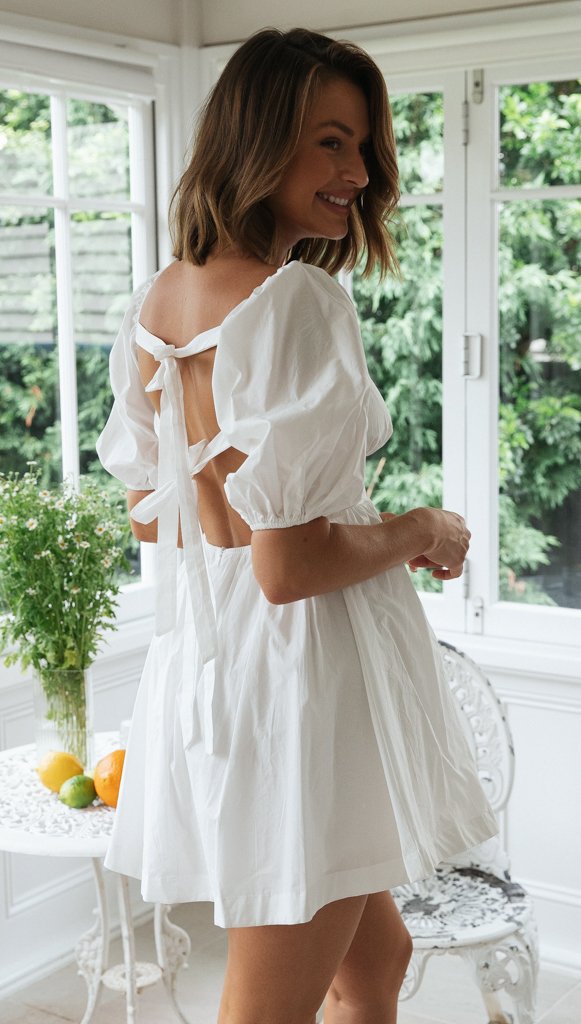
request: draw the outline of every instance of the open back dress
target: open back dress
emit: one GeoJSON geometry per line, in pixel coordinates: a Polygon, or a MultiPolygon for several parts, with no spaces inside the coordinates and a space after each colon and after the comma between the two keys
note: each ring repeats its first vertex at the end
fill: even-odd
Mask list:
{"type": "Polygon", "coordinates": [[[117,872],[140,878],[144,900],[165,903],[212,900],[216,925],[230,927],[307,922],[322,905],[341,898],[384,890],[431,875],[435,866],[499,833],[497,823],[482,789],[456,703],[446,680],[437,643],[404,564],[334,592],[277,606],[268,602],[253,575],[250,546],[223,548],[208,543],[198,520],[196,473],[216,454],[232,446],[248,457],[225,481],[225,497],[253,531],[291,527],[324,516],[337,523],[366,525],[382,521],[364,488],[365,458],[387,442],[393,428],[382,397],[369,377],[355,309],[346,291],[320,268],[294,261],[283,266],[229,313],[223,322],[179,349],[150,334],[139,322],[140,309],[153,278],[135,293],[111,353],[110,371],[115,403],[96,447],[103,466],[132,490],[153,490],[131,512],[141,523],[158,519],[156,625],[136,697],[114,829],[105,864],[117,872]],[[178,361],[215,346],[212,392],[220,432],[212,439],[188,444],[178,361]],[[160,415],[155,414],[139,374],[136,345],[147,349],[160,364],[147,390],[161,390],[160,415]],[[184,553],[177,551],[178,515],[182,530],[184,553]]]}

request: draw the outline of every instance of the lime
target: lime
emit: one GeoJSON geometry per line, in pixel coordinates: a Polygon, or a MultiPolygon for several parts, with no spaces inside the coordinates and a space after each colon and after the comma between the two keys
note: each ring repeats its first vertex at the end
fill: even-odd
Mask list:
{"type": "Polygon", "coordinates": [[[81,774],[72,777],[65,781],[61,787],[59,793],[59,800],[68,806],[74,808],[83,808],[91,804],[96,797],[96,790],[91,777],[81,774]]]}
{"type": "Polygon", "coordinates": [[[37,771],[41,782],[48,788],[58,793],[63,783],[69,778],[83,773],[83,766],[75,756],[62,751],[50,751],[42,757],[37,766],[37,771]]]}

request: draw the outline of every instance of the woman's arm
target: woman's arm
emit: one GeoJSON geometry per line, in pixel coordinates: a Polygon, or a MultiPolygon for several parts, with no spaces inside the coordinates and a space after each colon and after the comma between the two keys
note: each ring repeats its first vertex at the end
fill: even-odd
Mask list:
{"type": "MultiPolygon", "coordinates": [[[[143,524],[134,519],[130,516],[129,518],[131,531],[136,539],[141,542],[157,543],[157,519],[148,524],[143,524]]],[[[153,493],[151,490],[141,491],[127,489],[127,506],[129,512],[140,500],[153,493]]],[[[183,544],[181,533],[181,525],[178,523],[178,539],[177,546],[181,548],[183,544]]]]}
{"type": "MultiPolygon", "coordinates": [[[[131,530],[135,538],[139,541],[150,542],[154,543],[157,542],[157,519],[148,524],[139,523],[130,516],[129,519],[131,530]]],[[[153,492],[151,490],[141,491],[127,489],[127,507],[129,512],[141,500],[153,492]]]]}
{"type": "Polygon", "coordinates": [[[363,581],[388,569],[414,559],[424,565],[435,565],[433,575],[441,579],[452,579],[461,575],[464,559],[468,550],[470,534],[462,517],[456,513],[430,508],[417,508],[398,516],[390,516],[380,523],[365,525],[336,524],[322,517],[300,526],[280,529],[255,531],[252,536],[252,552],[254,573],[267,599],[273,604],[282,604],[333,591],[363,581]]]}

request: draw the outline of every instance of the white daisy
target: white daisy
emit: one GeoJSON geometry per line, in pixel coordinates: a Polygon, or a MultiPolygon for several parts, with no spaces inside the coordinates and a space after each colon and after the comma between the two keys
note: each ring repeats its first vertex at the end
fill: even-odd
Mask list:
{"type": "Polygon", "coordinates": [[[35,518],[29,518],[26,522],[26,527],[30,530],[35,530],[38,524],[38,520],[35,518]]]}

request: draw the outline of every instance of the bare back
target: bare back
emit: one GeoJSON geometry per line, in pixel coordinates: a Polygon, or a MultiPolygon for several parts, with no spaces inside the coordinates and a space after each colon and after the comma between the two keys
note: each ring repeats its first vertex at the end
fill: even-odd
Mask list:
{"type": "MultiPolygon", "coordinates": [[[[140,321],[147,330],[167,343],[182,347],[199,334],[222,323],[228,313],[251,294],[253,290],[278,268],[257,261],[233,255],[217,257],[200,267],[183,261],[175,261],[159,275],[148,292],[140,313],[140,321]]],[[[228,474],[236,471],[247,456],[233,447],[214,458],[197,476],[200,524],[209,543],[222,547],[235,547],[250,544],[251,530],[235,510],[231,508],[224,494],[224,482],[228,474]]],[[[185,417],[189,443],[193,444],[205,438],[209,441],[219,432],[212,392],[212,377],[215,354],[215,347],[179,361],[183,384],[185,417]]],[[[151,354],[139,347],[138,358],[140,373],[144,385],[150,381],[158,365],[151,354]]],[[[148,395],[159,412],[160,392],[153,392],[148,395]]]]}

